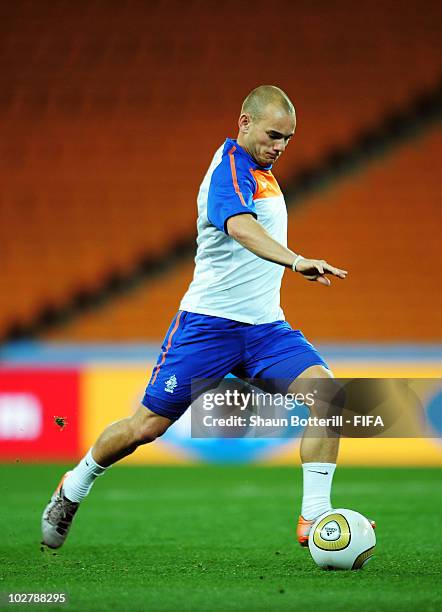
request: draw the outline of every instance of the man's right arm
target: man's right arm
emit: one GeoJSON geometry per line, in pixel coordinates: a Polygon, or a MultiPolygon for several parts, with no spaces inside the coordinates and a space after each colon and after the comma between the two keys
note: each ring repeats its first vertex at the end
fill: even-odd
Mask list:
{"type": "Polygon", "coordinates": [[[325,275],[330,274],[342,279],[346,278],[347,271],[332,266],[324,260],[307,259],[296,254],[271,237],[265,228],[250,214],[239,214],[229,218],[226,223],[226,227],[228,234],[244,247],[259,257],[277,264],[292,268],[296,259],[295,271],[303,275],[307,280],[316,281],[324,285],[330,285],[330,281],[325,275]]]}
{"type": "Polygon", "coordinates": [[[266,229],[250,214],[241,214],[230,217],[226,222],[228,234],[243,246],[259,257],[278,264],[291,268],[297,255],[270,236],[266,229]]]}
{"type": "Polygon", "coordinates": [[[324,274],[331,274],[345,279],[347,272],[331,266],[323,260],[306,259],[298,255],[275,240],[257,220],[257,215],[253,197],[257,184],[245,164],[236,164],[234,145],[213,173],[208,193],[207,212],[208,220],[218,229],[226,233],[257,256],[274,263],[291,268],[300,273],[308,280],[315,281],[328,286],[331,282],[324,274]]]}

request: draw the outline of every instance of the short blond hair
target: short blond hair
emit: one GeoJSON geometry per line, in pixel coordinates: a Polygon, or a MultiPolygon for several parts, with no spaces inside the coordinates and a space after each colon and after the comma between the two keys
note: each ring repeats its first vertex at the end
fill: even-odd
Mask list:
{"type": "Polygon", "coordinates": [[[270,85],[261,85],[251,91],[245,99],[242,105],[241,114],[247,113],[251,116],[252,120],[257,120],[262,116],[265,109],[269,104],[272,104],[278,106],[288,114],[295,115],[295,109],[293,104],[288,96],[283,90],[276,86],[270,85]]]}

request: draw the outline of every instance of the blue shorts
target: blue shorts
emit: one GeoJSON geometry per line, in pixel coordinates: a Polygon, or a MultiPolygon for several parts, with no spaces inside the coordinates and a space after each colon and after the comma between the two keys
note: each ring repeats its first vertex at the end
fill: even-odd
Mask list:
{"type": "Polygon", "coordinates": [[[230,373],[240,378],[271,379],[283,379],[287,382],[284,393],[291,382],[307,368],[314,365],[328,366],[312,344],[308,342],[301,332],[293,330],[286,321],[278,321],[266,324],[252,325],[214,316],[202,315],[185,311],[179,311],[172,321],[162,346],[162,351],[154,368],[142,402],[144,406],[158,414],[174,420],[178,419],[191,404],[191,387],[192,379],[216,379],[221,380],[230,373]]]}

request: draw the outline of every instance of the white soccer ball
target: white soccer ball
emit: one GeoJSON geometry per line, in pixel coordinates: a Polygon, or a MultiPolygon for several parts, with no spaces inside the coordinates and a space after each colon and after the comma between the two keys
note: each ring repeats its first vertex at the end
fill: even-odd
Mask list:
{"type": "Polygon", "coordinates": [[[321,515],[312,526],[309,536],[309,549],[313,559],[318,566],[325,569],[360,569],[373,557],[376,541],[374,530],[369,520],[360,513],[347,509],[336,509],[321,515]]]}

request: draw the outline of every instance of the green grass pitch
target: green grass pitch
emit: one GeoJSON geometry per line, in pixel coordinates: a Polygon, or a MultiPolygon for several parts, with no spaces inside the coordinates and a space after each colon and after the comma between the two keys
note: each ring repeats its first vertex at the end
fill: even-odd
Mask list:
{"type": "Polygon", "coordinates": [[[0,592],[67,592],[70,603],[60,606],[39,604],[38,609],[90,610],[207,611],[278,611],[393,610],[434,611],[442,609],[441,584],[441,524],[442,493],[440,469],[341,468],[336,471],[333,492],[333,505],[354,508],[377,521],[377,555],[362,572],[325,572],[314,565],[307,550],[298,547],[294,535],[301,494],[301,473],[300,468],[241,466],[149,467],[113,467],[98,483],[78,513],[66,545],[57,552],[41,549],[39,527],[41,512],[64,469],[60,466],[11,464],[0,466],[0,592]]]}

